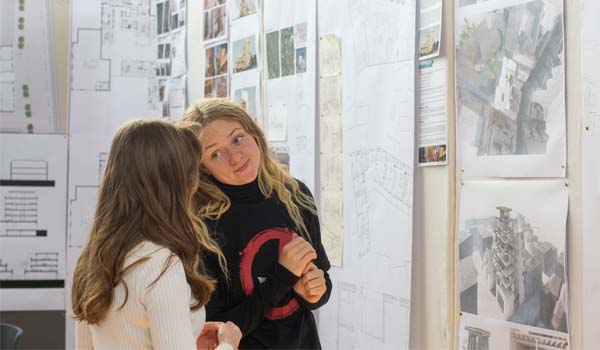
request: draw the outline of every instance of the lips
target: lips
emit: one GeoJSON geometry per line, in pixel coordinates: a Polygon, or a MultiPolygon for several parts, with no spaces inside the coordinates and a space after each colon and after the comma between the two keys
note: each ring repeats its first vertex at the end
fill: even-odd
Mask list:
{"type": "Polygon", "coordinates": [[[250,160],[248,159],[244,164],[234,171],[234,172],[238,173],[243,171],[247,169],[249,165],[250,160]]]}

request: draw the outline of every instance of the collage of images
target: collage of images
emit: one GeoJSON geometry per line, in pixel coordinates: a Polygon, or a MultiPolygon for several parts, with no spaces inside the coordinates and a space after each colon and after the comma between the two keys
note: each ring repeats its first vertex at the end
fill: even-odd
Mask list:
{"type": "MultiPolygon", "coordinates": [[[[205,49],[205,60],[206,64],[205,73],[205,97],[228,97],[229,49],[227,41],[212,44],[205,49]]],[[[258,68],[258,39],[256,34],[232,42],[232,73],[235,74],[258,68]]],[[[226,20],[227,16],[225,0],[205,0],[205,25],[204,40],[210,42],[224,38],[227,34],[226,28],[226,20]]],[[[256,13],[257,7],[256,0],[235,0],[234,12],[231,18],[233,20],[256,13]]],[[[244,91],[235,91],[241,95],[244,91]]],[[[245,92],[250,94],[250,90],[245,92]]]]}
{"type": "Polygon", "coordinates": [[[307,72],[307,23],[305,22],[293,26],[270,32],[266,34],[267,65],[268,75],[268,79],[274,79],[307,72]]]}

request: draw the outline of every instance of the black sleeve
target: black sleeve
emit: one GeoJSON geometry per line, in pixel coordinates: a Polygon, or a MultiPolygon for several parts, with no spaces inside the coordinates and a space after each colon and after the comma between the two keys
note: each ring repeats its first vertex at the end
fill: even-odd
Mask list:
{"type": "MultiPolygon", "coordinates": [[[[326,291],[319,301],[315,303],[307,303],[301,296],[296,297],[302,306],[310,310],[315,310],[327,303],[331,295],[332,285],[328,271],[331,266],[321,240],[320,226],[318,217],[307,210],[303,210],[302,213],[305,225],[312,241],[312,244],[315,249],[317,254],[317,258],[314,262],[319,269],[323,270],[327,288],[326,291]]],[[[297,180],[301,191],[310,196],[314,201],[314,198],[307,186],[300,181],[297,180]]]]}
{"type": "MultiPolygon", "coordinates": [[[[264,283],[258,284],[251,295],[245,298],[242,302],[234,303],[231,300],[230,288],[222,273],[211,273],[212,276],[216,276],[217,283],[216,290],[212,293],[211,298],[206,307],[206,321],[234,322],[241,330],[244,337],[257,328],[263,320],[266,312],[278,305],[283,297],[290,291],[299,278],[293,274],[280,264],[276,264],[273,270],[269,275],[264,283]]],[[[217,258],[213,257],[205,260],[209,272],[220,271],[217,258]]]]}

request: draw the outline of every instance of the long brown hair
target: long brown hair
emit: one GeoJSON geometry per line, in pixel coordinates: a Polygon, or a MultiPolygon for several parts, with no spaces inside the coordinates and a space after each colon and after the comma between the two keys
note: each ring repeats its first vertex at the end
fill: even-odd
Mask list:
{"type": "MultiPolygon", "coordinates": [[[[204,126],[215,120],[222,119],[239,122],[248,134],[253,137],[260,151],[261,156],[258,174],[258,183],[262,194],[268,197],[274,194],[284,204],[291,219],[304,237],[310,240],[300,209],[308,209],[311,213],[316,214],[316,208],[313,198],[301,191],[297,181],[286,173],[271,157],[265,135],[245,109],[236,103],[225,99],[214,98],[201,100],[186,110],[182,120],[196,122],[204,126]]],[[[198,213],[201,218],[217,219],[230,208],[230,199],[219,189],[205,172],[201,172],[200,181],[203,190],[196,193],[196,204],[198,208],[198,213]]]]}
{"type": "MultiPolygon", "coordinates": [[[[205,269],[199,254],[206,252],[216,253],[224,269],[225,260],[217,245],[211,240],[202,221],[198,219],[192,209],[193,196],[198,190],[198,179],[202,150],[193,125],[177,127],[161,119],[129,122],[119,129],[114,137],[104,176],[101,182],[96,210],[89,239],[77,263],[73,278],[72,305],[75,319],[94,324],[102,320],[113,301],[113,289],[120,283],[124,284],[126,295],[122,308],[127,301],[127,286],[123,279],[124,273],[137,264],[142,263],[143,259],[127,267],[123,265],[129,252],[142,241],[149,241],[169,249],[181,260],[192,294],[199,302],[191,308],[196,309],[207,303],[214,286],[214,281],[201,274],[205,269]]],[[[172,261],[173,254],[167,261],[156,282],[168,268],[172,261]]]]}

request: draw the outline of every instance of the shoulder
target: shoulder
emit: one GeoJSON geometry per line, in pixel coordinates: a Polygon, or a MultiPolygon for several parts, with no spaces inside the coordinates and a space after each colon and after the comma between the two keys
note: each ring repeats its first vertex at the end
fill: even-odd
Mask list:
{"type": "Polygon", "coordinates": [[[147,278],[152,280],[158,277],[163,271],[177,270],[181,269],[183,272],[183,266],[179,257],[168,248],[149,241],[143,241],[135,247],[129,252],[124,264],[124,269],[126,270],[131,269],[125,273],[130,273],[136,275],[146,275],[147,278]]]}
{"type": "Polygon", "coordinates": [[[293,178],[296,183],[298,184],[300,191],[306,195],[310,196],[311,198],[315,198],[314,197],[307,185],[300,180],[296,178],[293,178]]]}

